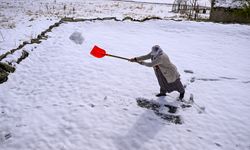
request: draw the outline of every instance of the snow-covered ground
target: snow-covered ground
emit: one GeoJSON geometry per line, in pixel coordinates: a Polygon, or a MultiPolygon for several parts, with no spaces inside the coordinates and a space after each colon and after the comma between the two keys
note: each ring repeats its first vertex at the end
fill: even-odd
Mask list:
{"type": "Polygon", "coordinates": [[[87,18],[106,17],[116,17],[121,19],[127,16],[132,17],[136,19],[141,19],[150,16],[157,16],[163,18],[172,18],[178,15],[170,12],[172,7],[168,5],[145,4],[135,3],[130,3],[119,1],[88,0],[84,1],[80,0],[35,0],[37,1],[29,0],[22,1],[18,0],[1,0],[0,11],[0,55],[11,49],[16,48],[18,45],[35,37],[48,27],[58,21],[63,17],[87,18]]]}
{"type": "MultiPolygon", "coordinates": [[[[177,3],[179,1],[183,1],[194,2],[191,0],[116,0],[119,1],[129,1],[142,2],[155,3],[159,3],[170,4],[177,3]]],[[[201,6],[205,6],[210,7],[211,5],[211,1],[209,0],[197,0],[197,3],[201,6]]]]}
{"type": "MultiPolygon", "coordinates": [[[[225,25],[210,23],[200,23],[185,21],[181,22],[167,21],[151,21],[143,23],[104,21],[72,23],[63,24],[58,28],[54,29],[49,35],[50,38],[39,45],[31,45],[25,49],[35,49],[30,54],[17,68],[16,72],[10,75],[8,81],[0,86],[1,124],[0,130],[2,136],[11,134],[11,137],[0,144],[1,149],[6,150],[24,149],[29,150],[56,150],[61,149],[68,150],[75,149],[97,150],[156,149],[187,149],[191,150],[200,149],[208,150],[213,149],[219,149],[232,150],[237,149],[246,150],[250,149],[250,119],[249,115],[250,111],[249,91],[250,85],[250,60],[249,49],[250,27],[243,25],[225,25]],[[126,57],[131,57],[146,54],[154,44],[159,44],[177,66],[182,76],[182,82],[188,84],[186,98],[192,93],[197,104],[206,108],[205,113],[199,114],[195,106],[184,109],[179,109],[178,113],[185,122],[181,125],[173,124],[155,115],[153,111],[138,107],[135,99],[139,97],[152,98],[156,101],[174,101],[169,96],[164,99],[157,99],[153,96],[159,89],[152,69],[134,63],[107,57],[99,59],[93,57],[88,54],[95,43],[110,53],[126,57]],[[82,45],[77,45],[68,38],[75,31],[81,32],[85,40],[82,45]],[[187,74],[182,71],[186,69],[193,70],[195,74],[187,74]],[[191,78],[196,79],[191,83],[191,78]]],[[[171,93],[172,97],[177,97],[178,93],[171,93]]]]}
{"type": "MultiPolygon", "coordinates": [[[[48,26],[53,24],[58,21],[63,17],[87,18],[108,17],[116,17],[120,19],[128,16],[132,17],[136,19],[141,19],[146,17],[155,16],[167,19],[173,18],[177,18],[181,15],[171,12],[172,6],[170,5],[165,5],[149,3],[136,3],[123,1],[109,0],[42,0],[21,0],[1,0],[0,5],[0,55],[16,47],[20,44],[31,39],[36,37],[40,33],[45,30],[48,26]]],[[[165,1],[141,0],[136,0],[134,1],[154,2],[172,3],[175,1],[169,0],[165,1]]],[[[198,2],[202,3],[206,1],[201,0],[198,2]]],[[[205,4],[204,6],[209,6],[205,4]]],[[[207,15],[204,16],[207,18],[207,15]]]]}
{"type": "MultiPolygon", "coordinates": [[[[250,79],[250,42],[250,27],[246,25],[232,24],[227,25],[214,23],[183,21],[179,22],[171,21],[155,21],[141,23],[128,21],[122,22],[111,21],[75,22],[63,23],[48,34],[49,38],[40,44],[27,45],[22,49],[2,60],[2,62],[12,62],[24,49],[30,53],[26,59],[16,66],[16,71],[9,75],[9,80],[0,85],[0,150],[123,150],[152,149],[163,150],[167,149],[174,150],[194,150],[198,149],[211,150],[250,150],[250,144],[250,103],[249,99],[250,79]],[[106,57],[99,59],[89,55],[90,51],[95,44],[107,50],[108,53],[130,58],[148,53],[153,45],[158,44],[164,49],[181,74],[181,80],[187,86],[185,99],[188,99],[190,94],[194,95],[195,104],[190,108],[178,108],[176,115],[180,115],[183,123],[179,125],[163,119],[150,110],[138,106],[136,98],[141,97],[153,100],[160,103],[176,103],[174,98],[179,94],[175,92],[164,98],[157,99],[154,95],[160,90],[152,68],[147,68],[136,63],[106,57]],[[73,43],[69,38],[73,32],[80,32],[85,40],[81,45],[73,43]],[[205,107],[205,112],[200,113],[199,106],[205,107]],[[192,70],[193,74],[184,72],[184,70],[192,70]]],[[[30,39],[64,16],[83,18],[107,17],[114,16],[120,18],[130,16],[138,19],[149,16],[174,17],[165,6],[149,4],[135,4],[126,2],[104,1],[97,0],[80,2],[80,0],[33,1],[1,0],[0,19],[0,30],[4,40],[0,34],[0,55],[17,46],[21,43],[30,39]]],[[[161,111],[166,112],[164,106],[161,111]]]]}

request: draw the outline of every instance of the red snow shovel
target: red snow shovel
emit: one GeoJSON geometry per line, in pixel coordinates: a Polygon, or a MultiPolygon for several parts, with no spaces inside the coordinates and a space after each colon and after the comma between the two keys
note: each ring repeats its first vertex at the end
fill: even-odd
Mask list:
{"type": "Polygon", "coordinates": [[[117,58],[126,60],[130,60],[130,59],[122,57],[109,54],[107,54],[105,50],[95,45],[91,51],[90,54],[94,56],[94,57],[101,58],[105,56],[108,56],[117,58]]]}

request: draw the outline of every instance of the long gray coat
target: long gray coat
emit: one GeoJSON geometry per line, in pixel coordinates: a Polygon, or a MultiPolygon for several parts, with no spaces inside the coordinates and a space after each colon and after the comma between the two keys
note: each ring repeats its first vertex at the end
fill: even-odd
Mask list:
{"type": "MultiPolygon", "coordinates": [[[[168,56],[163,52],[164,53],[157,58],[151,62],[142,62],[142,66],[143,65],[150,67],[154,67],[159,66],[159,68],[162,73],[166,79],[168,83],[172,83],[176,81],[179,77],[180,79],[180,75],[175,65],[171,63],[171,62],[168,56]]],[[[146,60],[151,58],[151,53],[148,54],[143,56],[137,57],[136,56],[137,61],[141,61],[146,60]]]]}

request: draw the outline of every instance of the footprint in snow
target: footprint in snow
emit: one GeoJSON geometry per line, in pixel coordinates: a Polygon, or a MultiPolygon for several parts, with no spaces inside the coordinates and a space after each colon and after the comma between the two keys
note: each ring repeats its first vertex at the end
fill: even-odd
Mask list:
{"type": "Polygon", "coordinates": [[[237,80],[237,78],[227,77],[220,77],[221,79],[232,80],[237,80]]]}
{"type": "Polygon", "coordinates": [[[220,79],[210,78],[198,78],[195,80],[208,81],[220,81],[220,79]]]}
{"type": "Polygon", "coordinates": [[[244,81],[243,83],[247,84],[250,83],[250,81],[244,81]]]}
{"type": "Polygon", "coordinates": [[[94,107],[96,106],[93,104],[89,104],[89,106],[93,108],[94,107]]]}
{"type": "Polygon", "coordinates": [[[185,73],[193,74],[194,72],[191,70],[184,70],[185,73]]]}
{"type": "Polygon", "coordinates": [[[222,145],[218,143],[213,143],[218,147],[222,147],[222,145]]]}
{"type": "Polygon", "coordinates": [[[175,124],[182,124],[183,122],[182,116],[174,114],[177,112],[177,108],[176,106],[168,105],[163,105],[159,103],[151,101],[147,99],[143,98],[136,98],[137,104],[139,106],[143,108],[145,108],[151,110],[158,116],[162,119],[175,124]],[[162,107],[166,108],[168,112],[166,113],[162,112],[162,107]]]}
{"type": "Polygon", "coordinates": [[[12,137],[11,133],[7,132],[6,133],[4,132],[0,132],[0,143],[2,143],[11,138],[12,137]]]}

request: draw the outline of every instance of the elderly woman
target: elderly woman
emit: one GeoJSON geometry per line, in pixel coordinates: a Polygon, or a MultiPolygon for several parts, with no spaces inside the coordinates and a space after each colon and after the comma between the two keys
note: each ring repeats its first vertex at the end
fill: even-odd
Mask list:
{"type": "Polygon", "coordinates": [[[171,63],[170,59],[169,58],[158,45],[156,45],[152,47],[152,51],[148,54],[143,56],[137,57],[130,59],[131,62],[137,62],[142,65],[144,65],[148,67],[153,67],[160,86],[160,93],[155,96],[159,97],[162,96],[166,96],[166,93],[169,93],[174,91],[178,91],[180,94],[179,99],[182,100],[184,96],[185,92],[185,90],[180,80],[180,75],[175,65],[171,63]],[[148,60],[146,59],[151,59],[151,62],[145,62],[142,60],[148,60]]]}

